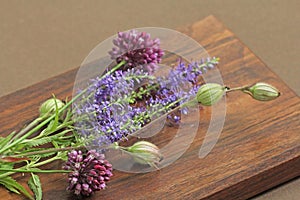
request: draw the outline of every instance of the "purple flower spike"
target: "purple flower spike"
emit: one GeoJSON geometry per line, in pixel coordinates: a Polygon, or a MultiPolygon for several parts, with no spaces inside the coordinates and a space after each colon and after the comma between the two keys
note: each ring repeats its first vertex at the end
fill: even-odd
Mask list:
{"type": "Polygon", "coordinates": [[[126,32],[119,32],[118,37],[113,40],[115,46],[109,53],[112,59],[119,63],[125,59],[126,63],[123,69],[125,70],[129,68],[133,68],[138,66],[143,65],[148,72],[151,73],[157,68],[157,64],[161,62],[162,57],[164,53],[162,49],[160,49],[160,41],[158,38],[154,39],[151,39],[149,34],[145,32],[139,32],[135,30],[131,30],[126,32]]]}
{"type": "MultiPolygon", "coordinates": [[[[86,145],[99,146],[99,149],[104,149],[112,143],[125,140],[133,133],[156,118],[178,106],[196,97],[197,92],[200,86],[199,82],[200,76],[218,64],[219,59],[214,57],[201,60],[198,62],[193,62],[187,65],[179,60],[178,65],[171,69],[167,75],[156,77],[150,75],[142,69],[137,68],[127,69],[126,71],[118,70],[102,78],[98,77],[92,80],[86,94],[82,97],[82,101],[74,104],[74,119],[79,118],[83,118],[83,120],[78,120],[75,124],[79,134],[87,141],[86,145]],[[143,89],[152,88],[147,92],[134,97],[131,103],[132,97],[140,91],[136,87],[143,84],[143,89]],[[141,99],[145,104],[135,103],[141,99]]],[[[187,115],[189,111],[188,107],[180,109],[178,113],[173,113],[178,116],[171,115],[167,118],[171,125],[178,125],[182,119],[182,115],[187,115]]],[[[78,160],[85,162],[87,158],[82,158],[79,156],[78,160]]],[[[74,153],[73,158],[78,156],[74,153]]]]}
{"type": "Polygon", "coordinates": [[[112,173],[112,165],[106,160],[104,160],[104,155],[100,154],[93,150],[88,151],[86,155],[83,155],[81,151],[74,150],[68,154],[68,160],[63,168],[67,170],[74,170],[68,174],[68,178],[69,185],[66,189],[70,191],[79,196],[89,196],[96,191],[106,188],[106,182],[110,180],[110,178],[113,174],[112,173]]]}

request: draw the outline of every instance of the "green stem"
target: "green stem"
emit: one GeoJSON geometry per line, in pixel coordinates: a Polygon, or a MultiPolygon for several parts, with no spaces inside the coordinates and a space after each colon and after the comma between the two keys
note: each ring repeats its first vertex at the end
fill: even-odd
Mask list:
{"type": "Polygon", "coordinates": [[[225,86],[226,90],[226,93],[234,91],[243,91],[247,89],[248,87],[249,89],[249,86],[245,86],[233,88],[228,88],[230,87],[225,86]]]}
{"type": "Polygon", "coordinates": [[[68,173],[72,171],[69,170],[47,170],[31,169],[14,169],[0,168],[0,171],[13,172],[29,173],[68,173]]]}
{"type": "Polygon", "coordinates": [[[56,160],[62,159],[58,156],[54,156],[54,157],[48,159],[37,163],[32,165],[31,167],[38,167],[52,162],[56,160]]]}
{"type": "Polygon", "coordinates": [[[6,146],[0,150],[0,154],[1,154],[10,148],[11,148],[19,143],[28,137],[32,134],[39,130],[42,127],[52,120],[55,117],[53,116],[50,117],[34,128],[18,139],[6,146]]]}
{"type": "MultiPolygon", "coordinates": [[[[166,107],[162,108],[161,109],[156,111],[149,116],[151,117],[158,113],[170,108],[171,107],[175,105],[180,102],[180,101],[184,99],[185,98],[181,98],[179,99],[178,99],[175,101],[167,105],[166,107]]],[[[183,106],[178,106],[174,109],[173,109],[170,111],[166,113],[170,113],[172,110],[172,112],[176,109],[176,110],[182,107],[183,106]]]]}
{"type": "MultiPolygon", "coordinates": [[[[37,131],[48,123],[53,119],[55,118],[56,114],[54,114],[42,122],[37,126],[32,129],[21,137],[10,144],[6,146],[0,150],[0,154],[1,154],[10,148],[18,144],[25,139],[37,131]]],[[[59,114],[69,107],[72,103],[82,95],[85,93],[86,89],[84,90],[72,99],[72,100],[65,104],[65,106],[61,108],[58,112],[58,114],[59,114]]]]}
{"type": "Polygon", "coordinates": [[[119,63],[105,74],[101,77],[103,78],[111,74],[117,70],[127,62],[123,60],[124,61],[122,61],[119,63]]]}
{"type": "Polygon", "coordinates": [[[39,117],[33,121],[23,129],[14,136],[8,144],[12,142],[14,139],[18,138],[27,132],[39,123],[44,120],[42,117],[39,117]]]}
{"type": "MultiPolygon", "coordinates": [[[[178,106],[175,108],[167,112],[155,119],[150,122],[152,123],[147,124],[140,129],[136,131],[132,134],[130,135],[137,135],[143,131],[143,129],[149,128],[153,125],[150,124],[153,124],[163,119],[169,115],[171,113],[180,109],[181,108],[185,107],[189,103],[194,102],[194,99],[193,99],[189,101],[184,103],[179,106],[178,106]]],[[[168,105],[168,107],[170,107],[181,101],[184,98],[182,98],[168,105]]],[[[123,147],[123,149],[127,147],[116,146],[122,149],[123,147]]],[[[156,111],[155,113],[162,111],[160,110],[161,111],[156,111]]],[[[154,115],[153,113],[152,117],[154,115]]]]}
{"type": "MultiPolygon", "coordinates": [[[[56,138],[63,139],[65,137],[67,137],[66,134],[66,133],[70,133],[68,132],[72,131],[72,129],[68,129],[64,130],[55,134],[55,135],[48,136],[48,133],[47,135],[43,135],[41,134],[36,137],[29,139],[24,139],[21,143],[25,145],[29,142],[34,142],[34,141],[42,138],[43,137],[45,138],[46,137],[54,139],[56,138]]],[[[69,135],[68,137],[74,137],[74,135],[69,135]]],[[[23,154],[21,153],[17,155],[23,154]]],[[[58,130],[60,130],[59,128],[58,130]]]]}
{"type": "Polygon", "coordinates": [[[56,152],[60,152],[74,150],[84,149],[85,147],[83,146],[79,146],[81,147],[72,147],[56,148],[50,148],[45,150],[29,152],[27,153],[23,153],[22,155],[22,153],[14,155],[10,155],[10,157],[28,157],[28,156],[44,154],[56,152]]]}
{"type": "Polygon", "coordinates": [[[32,138],[27,140],[25,138],[24,142],[25,140],[24,144],[25,143],[29,141],[32,141],[43,138],[44,137],[48,137],[57,136],[57,137],[65,135],[65,134],[70,132],[74,129],[69,127],[74,123],[72,122],[66,122],[59,126],[54,130],[46,133],[46,134],[41,132],[40,134],[35,137],[32,138]],[[57,131],[59,131],[65,128],[69,128],[67,129],[66,129],[60,132],[57,131]],[[50,135],[53,133],[55,133],[53,132],[59,132],[55,134],[56,135],[50,135]]]}
{"type": "MultiPolygon", "coordinates": [[[[26,167],[28,166],[24,166],[22,167],[21,167],[17,169],[7,169],[7,171],[10,171],[2,174],[0,174],[0,179],[5,177],[9,176],[18,172],[18,170],[26,170],[26,167]]],[[[54,161],[60,159],[60,157],[56,156],[54,157],[53,157],[49,159],[43,161],[32,165],[29,167],[38,167],[40,166],[54,161]]],[[[29,172],[28,170],[27,172],[29,172]]]]}
{"type": "Polygon", "coordinates": [[[0,179],[3,178],[4,178],[11,175],[17,173],[15,172],[5,172],[7,173],[0,174],[0,179]]]}
{"type": "Polygon", "coordinates": [[[147,78],[149,80],[154,80],[157,78],[155,76],[149,75],[130,75],[126,77],[125,76],[125,80],[131,80],[133,78],[141,78],[139,79],[147,78]]]}

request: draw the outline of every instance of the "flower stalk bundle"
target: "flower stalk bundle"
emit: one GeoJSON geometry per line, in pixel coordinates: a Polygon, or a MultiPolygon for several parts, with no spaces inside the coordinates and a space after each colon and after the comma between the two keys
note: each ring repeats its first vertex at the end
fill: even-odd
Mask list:
{"type": "Polygon", "coordinates": [[[150,166],[156,168],[163,158],[159,148],[153,143],[146,141],[139,141],[129,146],[121,146],[122,142],[128,140],[164,116],[170,125],[176,125],[181,123],[181,117],[189,113],[189,104],[200,104],[204,106],[210,106],[218,103],[227,92],[240,91],[247,94],[260,101],[266,101],[276,99],[280,94],[276,88],[266,83],[257,83],[253,85],[234,88],[230,88],[216,83],[201,83],[201,76],[208,71],[215,68],[220,58],[208,58],[187,64],[180,59],[177,65],[169,70],[168,74],[161,76],[155,74],[164,55],[164,51],[160,47],[160,42],[158,38],[152,39],[148,33],[132,30],[127,32],[120,32],[113,42],[115,46],[109,53],[115,65],[101,76],[94,78],[84,90],[80,91],[69,101],[62,101],[54,97],[45,101],[39,108],[39,117],[18,132],[13,132],[5,137],[0,137],[0,184],[12,192],[25,195],[28,199],[42,199],[42,187],[38,174],[43,173],[67,173],[67,190],[78,196],[89,196],[95,192],[106,188],[107,183],[113,177],[112,166],[103,154],[109,149],[119,150],[133,157],[137,164],[150,166]],[[13,178],[14,173],[30,173],[28,184],[35,197],[13,178]],[[47,164],[59,160],[66,161],[62,169],[48,170],[39,168],[47,164]]]}

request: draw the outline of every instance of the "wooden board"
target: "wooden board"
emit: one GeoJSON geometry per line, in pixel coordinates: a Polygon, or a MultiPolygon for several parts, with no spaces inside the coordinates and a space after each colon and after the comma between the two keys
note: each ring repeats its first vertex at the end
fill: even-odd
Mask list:
{"type": "MultiPolygon", "coordinates": [[[[114,175],[108,185],[107,189],[98,193],[90,199],[235,199],[246,199],[266,190],[300,175],[300,99],[293,91],[241,42],[238,38],[212,15],[202,20],[180,30],[195,39],[206,48],[211,56],[216,56],[222,58],[218,68],[222,74],[224,83],[231,86],[237,86],[249,84],[259,81],[268,82],[279,88],[282,94],[277,100],[270,102],[258,102],[240,93],[230,93],[227,97],[227,109],[225,125],[221,135],[216,145],[209,155],[204,158],[198,158],[199,147],[201,146],[205,132],[209,123],[209,107],[200,111],[201,117],[199,130],[194,141],[189,149],[181,158],[171,165],[156,172],[141,174],[132,174],[114,171],[114,175]]],[[[0,120],[1,134],[5,135],[13,130],[17,130],[36,117],[39,105],[53,93],[59,98],[70,97],[77,69],[65,73],[3,97],[0,100],[0,120]]],[[[66,190],[66,175],[62,174],[50,175],[40,175],[43,185],[44,199],[75,199],[66,190]]],[[[23,199],[13,194],[9,193],[1,187],[0,192],[1,199],[23,199]]],[[[47,166],[47,168],[61,168],[61,163],[56,162],[47,166]]],[[[25,184],[24,178],[20,175],[16,178],[25,184]]]]}

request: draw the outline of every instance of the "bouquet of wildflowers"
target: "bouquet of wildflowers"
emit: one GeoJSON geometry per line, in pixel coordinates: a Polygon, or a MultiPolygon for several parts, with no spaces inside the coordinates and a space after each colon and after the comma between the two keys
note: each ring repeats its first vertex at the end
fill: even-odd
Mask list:
{"type": "Polygon", "coordinates": [[[215,68],[220,58],[209,57],[189,62],[179,58],[176,63],[170,64],[169,70],[162,70],[160,64],[163,59],[167,59],[169,54],[161,49],[159,38],[151,38],[149,33],[131,30],[126,32],[119,32],[117,36],[113,41],[114,47],[108,52],[113,64],[104,71],[104,73],[90,80],[84,89],[76,91],[73,99],[64,101],[54,97],[47,100],[40,106],[39,117],[18,132],[13,132],[5,137],[0,137],[0,184],[12,192],[25,195],[28,199],[42,199],[42,185],[39,178],[39,174],[46,173],[66,173],[67,190],[77,196],[85,197],[105,188],[107,183],[113,176],[112,170],[113,166],[109,158],[104,156],[111,150],[117,150],[130,157],[129,162],[145,169],[160,169],[165,156],[155,144],[144,140],[132,140],[133,137],[138,138],[143,131],[152,127],[155,122],[163,119],[168,126],[176,127],[181,123],[184,116],[190,114],[191,106],[195,105],[212,106],[222,99],[226,93],[234,91],[241,91],[252,96],[256,100],[265,101],[272,100],[279,96],[278,90],[269,84],[263,83],[257,83],[252,85],[232,88],[215,83],[204,83],[202,76],[215,68]],[[13,178],[14,173],[30,173],[28,184],[35,197],[13,178]],[[61,169],[49,170],[40,167],[59,160],[66,162],[61,169]]]}

